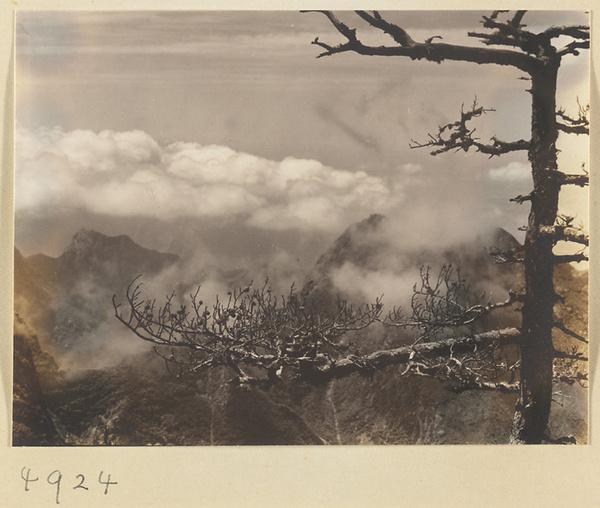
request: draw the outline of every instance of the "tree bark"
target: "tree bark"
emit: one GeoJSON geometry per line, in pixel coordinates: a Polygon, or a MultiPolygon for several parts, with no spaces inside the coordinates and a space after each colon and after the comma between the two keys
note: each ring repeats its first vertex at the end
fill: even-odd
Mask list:
{"type": "Polygon", "coordinates": [[[521,387],[511,434],[511,443],[537,444],[542,442],[549,417],[552,395],[554,349],[552,341],[553,319],[553,308],[556,300],[553,284],[553,237],[542,234],[544,228],[554,226],[557,215],[560,184],[555,175],[557,168],[556,143],[558,132],[555,114],[556,81],[559,64],[558,59],[549,58],[549,63],[532,73],[532,135],[529,156],[531,164],[534,188],[531,197],[531,208],[525,242],[525,256],[524,260],[526,288],[522,316],[523,341],[521,347],[521,387]]]}
{"type": "Polygon", "coordinates": [[[403,346],[395,349],[378,351],[364,357],[359,360],[348,358],[342,359],[336,362],[320,366],[309,365],[304,374],[305,379],[317,382],[324,382],[337,378],[342,378],[354,373],[369,373],[389,366],[406,364],[410,362],[415,354],[417,358],[430,359],[473,352],[478,349],[483,348],[495,343],[502,346],[513,344],[519,344],[522,338],[521,332],[516,328],[505,328],[475,335],[432,342],[422,343],[412,346],[403,346]]]}

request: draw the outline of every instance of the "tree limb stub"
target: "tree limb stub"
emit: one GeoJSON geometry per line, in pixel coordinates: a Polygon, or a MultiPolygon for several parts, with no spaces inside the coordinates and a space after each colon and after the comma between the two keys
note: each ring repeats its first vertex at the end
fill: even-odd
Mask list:
{"type": "Polygon", "coordinates": [[[578,263],[584,261],[589,261],[589,257],[586,254],[580,253],[576,254],[568,255],[554,255],[554,264],[574,263],[572,262],[578,263]]]}
{"type": "Polygon", "coordinates": [[[582,187],[585,187],[589,185],[589,175],[567,174],[563,174],[560,180],[560,185],[574,185],[582,187]]]}
{"type": "Polygon", "coordinates": [[[585,187],[589,185],[589,173],[579,174],[569,174],[556,170],[548,169],[547,172],[548,176],[554,178],[560,186],[567,185],[573,185],[581,187],[585,187]]]}
{"type": "Polygon", "coordinates": [[[541,226],[540,231],[541,235],[550,236],[556,241],[566,241],[578,243],[587,246],[589,245],[589,235],[577,228],[573,227],[551,226],[541,226]]]}

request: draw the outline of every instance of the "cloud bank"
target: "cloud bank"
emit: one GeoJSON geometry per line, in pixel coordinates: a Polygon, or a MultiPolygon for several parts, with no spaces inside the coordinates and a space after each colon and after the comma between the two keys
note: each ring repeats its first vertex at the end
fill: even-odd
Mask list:
{"type": "Polygon", "coordinates": [[[177,142],[162,145],[145,132],[137,130],[128,132],[76,130],[67,132],[58,127],[32,130],[18,127],[15,134],[16,184],[15,202],[16,212],[25,211],[42,214],[58,211],[83,209],[90,212],[118,217],[134,216],[173,219],[180,217],[244,217],[249,226],[278,230],[290,229],[338,231],[350,222],[360,219],[372,212],[385,212],[394,206],[403,197],[396,187],[392,193],[381,179],[361,171],[353,172],[328,167],[317,161],[289,157],[277,162],[217,145],[202,146],[196,143],[177,142]]]}

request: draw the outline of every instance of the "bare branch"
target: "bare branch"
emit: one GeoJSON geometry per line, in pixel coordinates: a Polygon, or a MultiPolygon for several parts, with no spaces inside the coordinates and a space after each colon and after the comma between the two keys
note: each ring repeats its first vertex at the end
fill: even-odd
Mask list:
{"type": "Polygon", "coordinates": [[[588,117],[590,108],[589,104],[584,106],[577,100],[578,108],[578,114],[577,118],[567,115],[563,109],[559,109],[556,114],[565,122],[557,122],[557,125],[560,130],[567,133],[582,134],[589,134],[589,121],[588,117]]]}
{"type": "Polygon", "coordinates": [[[576,339],[577,340],[588,344],[588,340],[584,337],[567,328],[566,327],[563,323],[558,322],[554,322],[554,327],[569,336],[576,339]]]}
{"type": "Polygon", "coordinates": [[[535,34],[522,29],[521,21],[526,12],[527,11],[517,11],[517,12],[511,21],[504,23],[498,21],[498,16],[483,16],[483,26],[486,28],[491,28],[496,29],[498,34],[502,34],[506,36],[510,36],[515,38],[528,39],[534,40],[535,34]]]}
{"type": "Polygon", "coordinates": [[[492,64],[512,66],[529,73],[536,69],[539,65],[534,58],[520,52],[490,48],[481,48],[431,42],[435,36],[424,43],[418,43],[413,41],[404,29],[383,20],[376,11],[372,15],[362,11],[357,11],[358,15],[372,26],[390,34],[399,45],[395,46],[380,46],[376,47],[365,45],[356,38],[356,33],[340,21],[329,11],[303,11],[307,12],[319,12],[325,15],[333,25],[349,42],[335,46],[322,43],[317,39],[312,42],[327,50],[318,57],[329,56],[336,53],[352,51],[362,55],[379,56],[405,56],[412,59],[433,61],[439,63],[446,60],[461,61],[467,61],[479,64],[492,64]]]}
{"type": "Polygon", "coordinates": [[[554,263],[557,264],[571,263],[573,262],[578,263],[584,261],[589,261],[589,257],[581,252],[577,254],[569,255],[554,255],[554,263]]]}
{"type": "Polygon", "coordinates": [[[570,26],[553,26],[547,29],[539,35],[549,39],[556,38],[562,36],[566,36],[577,39],[585,40],[589,40],[590,36],[590,27],[585,25],[574,25],[570,26]]]}
{"type": "Polygon", "coordinates": [[[330,316],[322,316],[309,306],[306,292],[296,292],[293,287],[288,295],[276,298],[266,284],[260,289],[246,288],[230,292],[226,301],[217,301],[210,311],[198,297],[198,291],[190,296],[191,306],[182,305],[175,309],[172,294],[162,307],[156,308],[154,301],[142,300],[139,279],[132,281],[125,294],[129,312],[124,315],[114,297],[113,302],[116,318],[138,336],[157,345],[157,352],[169,366],[175,366],[178,375],[220,365],[231,367],[235,375],[233,382],[249,386],[269,387],[280,379],[284,369],[290,369],[301,378],[311,382],[319,382],[357,372],[367,374],[389,365],[407,364],[407,372],[426,375],[448,370],[453,385],[468,388],[511,390],[511,386],[500,379],[493,379],[507,372],[494,361],[495,348],[519,342],[521,335],[518,329],[506,329],[431,342],[437,329],[467,325],[499,308],[509,306],[518,298],[512,293],[506,302],[484,304],[470,303],[463,279],[449,277],[453,270],[448,266],[432,287],[428,272],[424,272],[421,289],[414,301],[415,316],[411,325],[424,331],[419,344],[362,355],[352,344],[342,345],[337,339],[347,332],[362,330],[379,319],[382,307],[379,301],[362,309],[354,310],[341,300],[338,304],[338,311],[330,316]],[[265,373],[259,376],[247,374],[245,365],[265,373]],[[435,364],[431,360],[445,355],[450,357],[435,364]]]}
{"type": "Polygon", "coordinates": [[[557,122],[557,126],[559,130],[565,132],[565,133],[589,135],[589,127],[582,125],[569,125],[557,122]]]}
{"type": "Polygon", "coordinates": [[[545,236],[552,236],[555,242],[562,241],[566,241],[578,243],[587,246],[589,245],[589,235],[584,232],[580,229],[572,227],[560,226],[544,226],[540,228],[540,233],[545,236]]]}
{"type": "Polygon", "coordinates": [[[560,36],[565,36],[573,38],[574,40],[557,51],[557,56],[561,58],[568,54],[579,55],[579,49],[589,49],[590,45],[590,26],[580,25],[578,26],[558,26],[550,27],[539,35],[541,39],[549,41],[560,36]]]}
{"type": "Polygon", "coordinates": [[[380,302],[357,309],[340,300],[336,312],[326,316],[316,311],[307,299],[307,291],[296,292],[293,286],[287,296],[275,297],[266,282],[262,288],[253,289],[251,284],[245,288],[229,292],[226,301],[217,300],[210,311],[198,297],[198,291],[190,296],[190,305],[173,306],[173,295],[169,296],[162,307],[156,308],[154,301],[141,298],[141,284],[135,279],[126,290],[127,313],[123,314],[114,296],[113,303],[116,318],[143,340],[168,348],[169,354],[161,355],[167,361],[189,371],[220,365],[231,367],[236,373],[240,383],[247,383],[248,376],[241,370],[241,365],[251,365],[267,372],[267,377],[272,380],[282,367],[299,367],[313,363],[322,364],[331,361],[332,357],[357,352],[349,345],[340,344],[338,339],[348,332],[362,330],[377,320],[383,307],[380,302]]]}
{"type": "Polygon", "coordinates": [[[415,42],[404,29],[383,19],[377,11],[373,11],[373,16],[365,11],[356,10],[356,14],[366,21],[372,26],[377,28],[388,34],[403,47],[410,47],[415,46],[415,42]]]}
{"type": "Polygon", "coordinates": [[[423,343],[412,346],[406,346],[395,349],[376,352],[362,358],[364,363],[360,364],[350,359],[344,359],[324,366],[315,370],[315,376],[322,380],[344,377],[352,373],[378,370],[388,366],[406,364],[417,356],[422,358],[431,359],[442,357],[447,357],[453,354],[471,353],[479,348],[495,344],[503,346],[511,344],[518,344],[522,338],[520,330],[514,328],[508,328],[460,338],[448,339],[441,341],[423,343]]]}
{"type": "Polygon", "coordinates": [[[478,32],[469,32],[468,35],[472,37],[480,38],[485,45],[502,45],[516,47],[527,53],[531,54],[540,55],[541,51],[541,47],[536,34],[523,29],[524,25],[521,23],[526,11],[517,11],[513,18],[506,22],[498,21],[498,11],[495,11],[490,17],[484,16],[482,21],[484,28],[493,29],[495,31],[482,33],[478,32]]]}
{"type": "Polygon", "coordinates": [[[557,51],[557,55],[561,57],[570,54],[577,56],[580,54],[578,50],[581,49],[589,49],[590,45],[589,39],[588,41],[574,41],[568,44],[559,50],[557,51]]]}
{"type": "Polygon", "coordinates": [[[497,309],[509,307],[520,299],[516,292],[509,292],[509,296],[506,301],[494,303],[483,301],[484,295],[476,294],[471,287],[460,274],[460,270],[455,270],[450,263],[442,266],[437,278],[432,277],[430,267],[420,269],[420,283],[414,285],[411,301],[411,316],[404,317],[400,308],[394,308],[382,323],[386,326],[418,330],[421,335],[420,340],[435,340],[439,333],[449,328],[454,329],[472,324],[488,315],[497,309]]]}
{"type": "Polygon", "coordinates": [[[555,358],[562,359],[567,359],[579,361],[589,361],[589,358],[585,357],[582,352],[568,353],[563,351],[557,350],[555,350],[554,355],[555,358]]]}
{"type": "Polygon", "coordinates": [[[559,185],[575,185],[581,187],[585,187],[589,185],[589,174],[584,169],[584,174],[567,174],[557,170],[547,170],[548,176],[553,177],[557,181],[559,185]]]}
{"type": "Polygon", "coordinates": [[[351,42],[357,42],[356,29],[351,29],[334,15],[333,12],[325,10],[307,10],[305,11],[300,11],[303,13],[316,12],[324,14],[338,31],[351,42]]]}
{"type": "Polygon", "coordinates": [[[527,12],[526,10],[520,10],[518,11],[517,11],[513,18],[509,23],[512,26],[518,29],[526,25],[522,25],[521,22],[524,16],[527,12]]]}
{"type": "Polygon", "coordinates": [[[519,195],[514,198],[509,199],[511,202],[515,202],[518,204],[522,204],[526,201],[531,201],[533,195],[534,194],[530,193],[526,195],[519,195]]]}
{"type": "Polygon", "coordinates": [[[439,147],[431,152],[432,156],[451,151],[458,151],[462,150],[468,152],[470,148],[474,147],[477,151],[490,155],[490,157],[496,156],[515,151],[528,150],[530,146],[530,141],[521,140],[514,142],[507,142],[499,140],[494,137],[491,144],[485,144],[478,141],[478,138],[474,137],[475,128],[471,129],[466,125],[469,121],[482,115],[495,110],[493,109],[487,109],[478,105],[477,101],[475,98],[470,110],[466,111],[461,107],[461,119],[455,122],[441,126],[436,135],[429,134],[429,140],[426,142],[421,142],[411,141],[410,148],[439,147]]]}
{"type": "Polygon", "coordinates": [[[585,187],[589,185],[589,175],[567,174],[563,174],[560,180],[560,185],[574,185],[582,187],[585,187]]]}

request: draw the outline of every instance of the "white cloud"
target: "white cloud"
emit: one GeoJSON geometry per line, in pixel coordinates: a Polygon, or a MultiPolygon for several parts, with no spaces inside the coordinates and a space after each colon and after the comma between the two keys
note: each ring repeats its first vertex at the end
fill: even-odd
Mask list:
{"type": "Polygon", "coordinates": [[[406,163],[401,166],[402,170],[407,174],[414,174],[420,172],[423,168],[421,164],[410,163],[406,163]]]}
{"type": "Polygon", "coordinates": [[[30,130],[18,127],[16,133],[16,211],[34,211],[51,214],[57,208],[63,210],[83,208],[96,213],[117,216],[146,216],[159,218],[246,216],[249,224],[268,229],[293,229],[338,231],[351,221],[358,220],[375,211],[383,213],[400,200],[401,193],[390,191],[381,179],[360,172],[352,172],[331,168],[317,161],[289,157],[279,162],[236,151],[224,146],[177,142],[164,146],[142,131],[118,132],[106,130],[98,133],[87,130],[64,131],[59,128],[30,130]]]}
{"type": "Polygon", "coordinates": [[[332,273],[332,279],[336,288],[344,294],[362,301],[374,302],[378,298],[383,297],[384,302],[391,307],[396,306],[409,307],[413,286],[419,278],[419,269],[414,267],[407,267],[399,273],[389,268],[381,268],[377,270],[365,270],[351,263],[346,263],[332,273]]]}
{"type": "Polygon", "coordinates": [[[528,164],[521,162],[512,162],[507,165],[499,168],[494,168],[489,171],[488,175],[491,180],[503,182],[517,182],[526,181],[531,178],[531,170],[528,164]]]}

